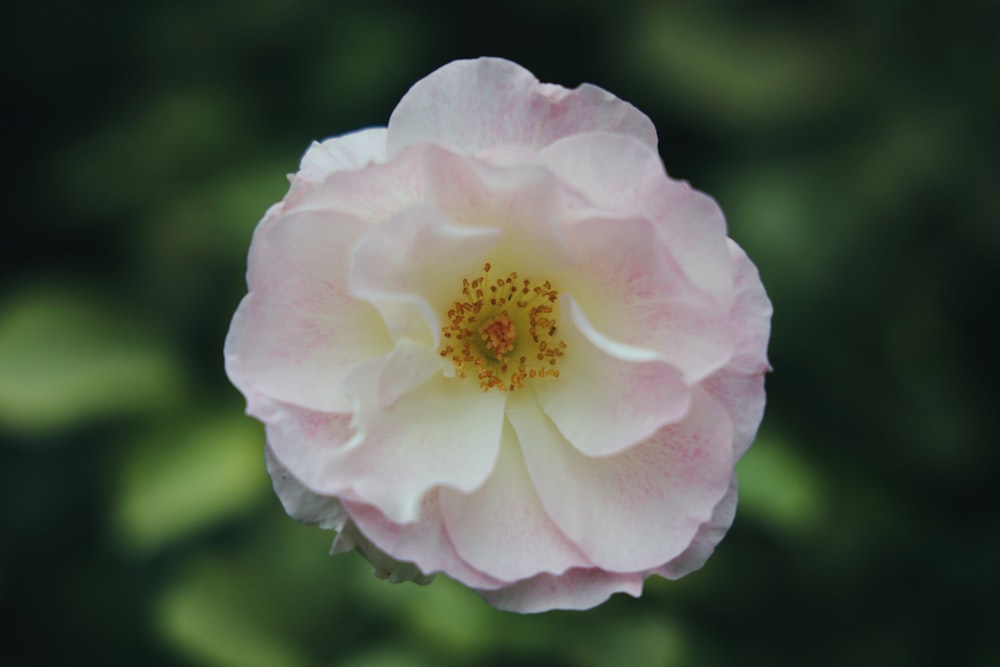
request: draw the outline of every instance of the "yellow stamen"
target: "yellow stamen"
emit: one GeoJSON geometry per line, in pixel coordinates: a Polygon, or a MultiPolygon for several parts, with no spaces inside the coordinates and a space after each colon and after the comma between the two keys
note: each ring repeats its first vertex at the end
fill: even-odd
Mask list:
{"type": "Polygon", "coordinates": [[[553,368],[568,346],[564,341],[555,339],[558,323],[558,292],[548,280],[534,286],[529,278],[519,278],[515,271],[503,278],[489,279],[493,264],[485,262],[482,277],[462,280],[461,296],[447,312],[442,332],[445,341],[439,355],[451,359],[458,377],[465,378],[474,374],[483,390],[513,391],[524,386],[525,380],[534,379],[559,378],[559,371],[553,368]]]}

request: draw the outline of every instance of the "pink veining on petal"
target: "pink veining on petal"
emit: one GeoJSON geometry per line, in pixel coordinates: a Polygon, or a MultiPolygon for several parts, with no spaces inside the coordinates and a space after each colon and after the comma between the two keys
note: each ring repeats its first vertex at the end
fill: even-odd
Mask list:
{"type": "Polygon", "coordinates": [[[544,510],[525,467],[520,445],[509,424],[505,429],[497,464],[486,483],[467,495],[444,488],[439,492],[441,510],[452,542],[461,557],[478,570],[505,581],[517,581],[544,572],[559,574],[573,567],[588,567],[593,565],[561,532],[544,510]]]}

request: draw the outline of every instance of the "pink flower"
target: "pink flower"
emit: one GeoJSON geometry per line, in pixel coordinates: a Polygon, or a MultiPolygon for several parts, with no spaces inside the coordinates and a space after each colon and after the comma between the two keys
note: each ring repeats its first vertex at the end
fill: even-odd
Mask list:
{"type": "Polygon", "coordinates": [[[501,59],[452,62],[417,83],[398,104],[386,128],[367,129],[310,146],[284,200],[269,210],[255,232],[249,255],[248,292],[234,316],[225,349],[227,374],[248,400],[248,412],[266,424],[268,468],[285,509],[297,519],[339,532],[334,551],[358,548],[386,578],[418,580],[442,571],[501,608],[526,612],[595,606],[617,591],[638,596],[648,575],[677,578],[701,566],[732,523],[736,501],[735,463],[751,443],[762,415],[771,307],[752,263],[727,235],[723,215],[712,199],[665,175],[653,125],[641,111],[590,84],[571,90],[537,81],[527,70],[501,59]]]}

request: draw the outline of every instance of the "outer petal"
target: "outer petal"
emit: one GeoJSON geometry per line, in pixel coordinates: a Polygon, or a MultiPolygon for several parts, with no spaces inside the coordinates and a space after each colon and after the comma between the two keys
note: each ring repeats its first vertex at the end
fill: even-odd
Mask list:
{"type": "Polygon", "coordinates": [[[541,151],[540,160],[564,181],[596,206],[628,216],[640,216],[654,222],[664,245],[669,249],[684,274],[697,288],[717,297],[727,296],[731,287],[730,259],[726,249],[726,224],[720,209],[711,198],[693,189],[686,183],[668,178],[655,147],[650,147],[628,136],[603,133],[573,135],[562,139],[541,151]]]}
{"type": "Polygon", "coordinates": [[[737,503],[737,479],[733,474],[727,493],[715,508],[709,521],[700,527],[691,544],[682,554],[655,572],[669,579],[678,579],[702,567],[731,526],[735,515],[737,503]]]}
{"type": "Polygon", "coordinates": [[[508,424],[505,428],[499,457],[492,475],[482,487],[467,495],[446,489],[440,491],[441,509],[448,532],[458,554],[473,567],[500,580],[513,581],[533,576],[541,572],[561,573],[572,567],[593,565],[562,534],[545,512],[527,472],[516,436],[508,424]]]}
{"type": "Polygon", "coordinates": [[[336,171],[329,173],[314,187],[304,189],[300,195],[286,197],[286,207],[295,210],[337,211],[347,213],[371,224],[382,223],[406,208],[421,204],[424,200],[425,165],[424,154],[426,147],[420,146],[405,151],[384,162],[371,162],[352,170],[336,171]]]}
{"type": "Polygon", "coordinates": [[[353,522],[348,521],[337,536],[331,548],[331,554],[335,554],[355,550],[373,565],[376,577],[394,583],[399,583],[405,581],[412,581],[422,585],[430,583],[435,575],[426,575],[413,563],[396,559],[380,549],[359,531],[353,522]]]}
{"type": "Polygon", "coordinates": [[[338,531],[343,528],[347,515],[340,502],[336,497],[316,495],[300,483],[272,452],[270,447],[265,447],[266,466],[276,492],[286,512],[299,521],[325,529],[338,531]]]}
{"type": "Polygon", "coordinates": [[[511,400],[508,415],[522,444],[529,471],[545,507],[560,529],[600,568],[620,572],[637,572],[657,567],[681,554],[688,547],[701,524],[709,520],[716,505],[725,493],[732,473],[731,428],[723,408],[704,391],[696,390],[688,417],[677,424],[666,426],[647,441],[611,458],[591,459],[573,449],[532,400],[511,400]]]}
{"type": "Polygon", "coordinates": [[[303,155],[298,176],[320,181],[333,172],[357,170],[374,162],[384,162],[387,157],[387,148],[386,144],[387,132],[386,128],[379,127],[365,129],[330,138],[320,142],[314,142],[303,155]]]}
{"type": "Polygon", "coordinates": [[[499,609],[524,613],[536,613],[556,609],[569,609],[582,610],[594,607],[604,602],[614,593],[623,592],[638,598],[643,588],[644,573],[616,573],[595,569],[573,569],[561,575],[542,574],[499,590],[479,590],[480,595],[489,603],[499,609]]]}
{"type": "Polygon", "coordinates": [[[753,441],[762,418],[765,405],[764,374],[769,368],[766,355],[772,309],[756,270],[743,251],[731,240],[728,245],[734,268],[735,299],[730,315],[732,327],[737,333],[737,341],[732,360],[722,369],[705,380],[703,386],[728,408],[734,427],[734,456],[738,460],[753,441]]]}
{"type": "Polygon", "coordinates": [[[667,364],[656,360],[640,363],[620,360],[595,347],[578,329],[572,318],[564,318],[559,334],[567,342],[567,354],[559,361],[560,378],[534,384],[539,404],[567,440],[586,456],[605,456],[615,454],[649,438],[664,425],[681,419],[688,412],[692,394],[679,371],[667,364]]]}
{"type": "MultiPolygon", "coordinates": [[[[286,470],[305,490],[316,495],[325,496],[338,496],[341,489],[332,487],[324,477],[324,470],[330,466],[330,462],[337,452],[348,445],[355,433],[351,424],[353,417],[348,413],[324,413],[286,405],[282,407],[279,417],[267,424],[266,432],[271,464],[276,470],[286,470]]],[[[299,504],[293,497],[295,492],[293,487],[290,498],[299,504]]]]}
{"type": "Polygon", "coordinates": [[[349,487],[356,498],[375,506],[392,521],[402,523],[418,521],[421,499],[434,487],[445,485],[464,491],[472,491],[483,483],[492,471],[499,450],[505,397],[498,392],[481,392],[474,382],[434,376],[390,405],[380,403],[378,391],[393,381],[383,375],[385,360],[377,360],[358,368],[350,378],[350,390],[357,398],[356,435],[351,445],[332,454],[320,470],[325,489],[333,493],[349,487]]]}
{"type": "Polygon", "coordinates": [[[347,253],[364,228],[364,223],[353,218],[334,214],[300,213],[290,215],[272,224],[255,239],[257,257],[249,277],[250,289],[238,348],[231,346],[230,353],[239,358],[239,374],[255,389],[273,399],[317,410],[336,412],[350,411],[352,403],[344,393],[341,382],[347,372],[361,362],[391,350],[391,343],[379,314],[369,304],[353,299],[347,292],[347,253]]]}
{"type": "Polygon", "coordinates": [[[733,426],[733,449],[734,463],[739,460],[753,442],[762,419],[766,400],[763,374],[750,375],[731,373],[727,369],[714,374],[702,383],[702,387],[726,407],[733,426]]]}
{"type": "MultiPolygon", "coordinates": [[[[359,241],[350,256],[350,288],[353,295],[379,305],[386,302],[406,304],[418,312],[426,325],[425,335],[409,332],[414,337],[432,340],[434,347],[438,346],[441,324],[439,315],[460,293],[462,278],[480,268],[485,255],[501,238],[500,230],[490,228],[469,228],[451,224],[432,208],[420,207],[406,210],[384,224],[373,228],[359,241]]],[[[391,317],[389,309],[380,307],[391,330],[399,330],[400,324],[391,317]]]]}
{"type": "Polygon", "coordinates": [[[448,535],[440,509],[438,490],[426,494],[421,504],[419,522],[402,525],[389,520],[375,508],[361,503],[346,502],[345,506],[356,526],[375,546],[396,559],[415,563],[425,574],[442,572],[468,586],[479,589],[492,589],[504,586],[510,583],[493,578],[473,568],[458,555],[448,535]]]}
{"type": "Polygon", "coordinates": [[[773,309],[760,280],[758,272],[745,253],[735,242],[728,240],[728,247],[733,266],[735,299],[730,315],[734,327],[739,333],[733,359],[727,367],[731,371],[758,374],[771,369],[766,357],[768,340],[770,335],[770,322],[773,309]]]}
{"type": "MultiPolygon", "coordinates": [[[[568,280],[573,286],[573,295],[594,330],[611,340],[654,353],[656,357],[678,368],[688,384],[693,384],[724,365],[732,355],[735,335],[729,328],[728,312],[711,298],[691,286],[651,223],[642,219],[603,220],[591,219],[578,222],[566,231],[579,259],[572,275],[568,280]]],[[[576,321],[583,331],[588,329],[583,321],[576,321]]],[[[600,341],[591,339],[594,344],[600,346],[600,341]]]]}
{"type": "Polygon", "coordinates": [[[226,373],[232,383],[237,387],[247,400],[247,414],[251,415],[266,423],[275,418],[280,412],[279,406],[273,401],[252,387],[245,377],[241,352],[246,326],[247,312],[249,308],[250,295],[246,295],[241,301],[231,322],[224,344],[224,359],[226,373]]]}
{"type": "Polygon", "coordinates": [[[288,206],[293,206],[310,192],[329,175],[336,172],[357,170],[373,162],[384,162],[386,158],[386,128],[370,128],[327,139],[322,142],[313,142],[302,157],[299,170],[296,174],[290,175],[291,187],[285,201],[288,206]]]}
{"type": "Polygon", "coordinates": [[[541,148],[564,136],[577,133],[597,130],[631,135],[655,148],[657,140],[654,126],[649,119],[631,105],[595,86],[585,84],[574,90],[548,84],[540,84],[530,72],[512,62],[495,58],[483,58],[476,60],[456,61],[442,67],[415,84],[402,99],[390,117],[388,141],[390,155],[413,143],[428,142],[449,145],[469,154],[494,147],[511,144],[541,148]]]}

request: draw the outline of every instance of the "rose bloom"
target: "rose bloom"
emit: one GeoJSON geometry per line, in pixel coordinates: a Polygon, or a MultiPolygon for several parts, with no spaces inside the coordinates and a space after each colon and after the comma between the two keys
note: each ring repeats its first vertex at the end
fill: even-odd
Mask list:
{"type": "Polygon", "coordinates": [[[285,198],[268,211],[255,231],[249,254],[248,292],[237,309],[225,345],[226,373],[247,399],[247,412],[266,424],[268,469],[285,510],[299,520],[339,532],[333,550],[358,549],[385,579],[425,581],[441,572],[471,588],[496,607],[525,612],[595,606],[617,591],[638,596],[648,575],[678,578],[702,566],[733,520],[737,496],[734,464],[750,445],[762,415],[771,307],[753,264],[727,235],[723,215],[713,199],[666,175],[659,154],[651,120],[629,104],[590,84],[572,90],[539,82],[521,66],[498,58],[451,62],[414,85],[400,101],[385,128],[366,129],[310,146],[285,198]]]}

